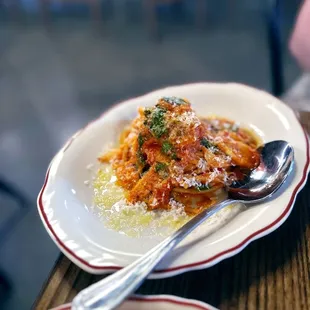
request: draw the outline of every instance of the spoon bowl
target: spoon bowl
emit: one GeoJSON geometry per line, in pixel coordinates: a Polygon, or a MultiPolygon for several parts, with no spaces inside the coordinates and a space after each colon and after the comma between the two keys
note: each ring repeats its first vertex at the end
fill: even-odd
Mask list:
{"type": "Polygon", "coordinates": [[[278,140],[276,141],[270,142],[259,148],[260,156],[260,165],[248,175],[246,176],[244,180],[234,182],[231,186],[227,188],[228,196],[231,199],[238,200],[244,202],[258,202],[261,200],[271,196],[285,181],[293,166],[294,158],[294,150],[286,141],[278,140]]]}

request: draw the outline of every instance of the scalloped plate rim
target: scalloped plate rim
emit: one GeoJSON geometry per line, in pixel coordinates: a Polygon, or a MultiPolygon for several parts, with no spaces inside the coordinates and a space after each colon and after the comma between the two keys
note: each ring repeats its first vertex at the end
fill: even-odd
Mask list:
{"type": "MultiPolygon", "coordinates": [[[[52,239],[63,253],[73,262],[82,269],[93,274],[102,274],[111,273],[124,267],[122,266],[109,265],[101,266],[92,265],[80,258],[71,250],[66,247],[57,236],[51,227],[46,216],[43,211],[44,207],[42,200],[45,188],[49,180],[49,172],[55,161],[58,155],[64,153],[70,146],[73,141],[78,138],[79,134],[92,124],[98,121],[110,111],[122,105],[133,101],[145,97],[173,88],[192,87],[208,85],[219,85],[231,87],[241,87],[245,89],[252,90],[264,93],[269,96],[278,101],[277,103],[283,105],[289,110],[292,110],[279,100],[264,91],[245,85],[237,83],[192,83],[183,85],[171,86],[153,91],[144,95],[115,104],[108,109],[99,117],[91,122],[82,129],[77,132],[69,139],[52,160],[48,168],[43,186],[38,196],[37,203],[38,211],[45,228],[52,239]]],[[[194,263],[179,266],[160,270],[156,270],[148,277],[155,279],[173,276],[187,271],[203,269],[210,267],[218,263],[224,259],[228,258],[237,254],[245,248],[249,243],[270,233],[279,227],[286,219],[289,215],[295,202],[297,195],[306,183],[309,170],[309,141],[306,133],[304,130],[307,151],[306,162],[303,171],[302,178],[298,182],[284,211],[276,220],[259,231],[256,231],[237,243],[235,246],[225,249],[209,259],[203,260],[199,260],[194,263]]]]}

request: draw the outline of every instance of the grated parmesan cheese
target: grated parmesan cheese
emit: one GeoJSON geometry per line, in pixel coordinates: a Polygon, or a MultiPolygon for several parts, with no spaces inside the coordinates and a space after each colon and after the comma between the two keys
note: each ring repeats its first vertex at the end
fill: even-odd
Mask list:
{"type": "Polygon", "coordinates": [[[190,187],[194,187],[199,186],[202,184],[196,180],[196,175],[195,173],[192,177],[178,176],[176,179],[181,187],[184,187],[186,189],[190,187]]]}
{"type": "Polygon", "coordinates": [[[231,157],[227,155],[222,158],[218,157],[214,157],[214,160],[219,163],[222,163],[227,161],[231,161],[231,157]]]}
{"type": "Polygon", "coordinates": [[[177,201],[172,198],[170,198],[169,205],[172,208],[169,210],[169,214],[173,216],[175,218],[182,216],[186,216],[186,214],[184,210],[185,206],[181,203],[177,201]]]}
{"type": "Polygon", "coordinates": [[[172,198],[170,198],[169,202],[169,206],[173,208],[174,209],[180,208],[184,208],[184,205],[182,203],[178,202],[172,198]]]}
{"type": "Polygon", "coordinates": [[[198,162],[198,166],[197,164],[198,169],[199,169],[203,172],[205,172],[207,168],[207,164],[206,160],[205,160],[202,158],[200,158],[198,162]]]}
{"type": "Polygon", "coordinates": [[[208,183],[212,182],[221,172],[216,168],[212,171],[212,172],[209,177],[208,183]]]}
{"type": "Polygon", "coordinates": [[[193,125],[195,129],[197,127],[201,124],[201,123],[199,119],[194,112],[190,112],[188,111],[178,116],[177,117],[178,121],[179,121],[188,125],[193,125]]]}

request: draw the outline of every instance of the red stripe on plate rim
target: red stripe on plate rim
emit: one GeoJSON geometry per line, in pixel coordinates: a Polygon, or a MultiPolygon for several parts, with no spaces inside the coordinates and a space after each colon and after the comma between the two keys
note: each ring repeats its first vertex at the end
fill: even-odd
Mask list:
{"type": "MultiPolygon", "coordinates": [[[[250,235],[237,245],[221,252],[208,259],[192,263],[164,269],[160,269],[153,271],[153,274],[163,274],[177,271],[184,272],[194,268],[200,269],[198,267],[204,268],[203,266],[222,257],[227,254],[232,253],[228,256],[233,256],[233,252],[237,251],[239,252],[249,243],[261,234],[269,230],[280,222],[291,210],[295,199],[299,191],[302,187],[307,177],[310,160],[309,155],[309,139],[305,128],[301,125],[305,137],[307,150],[306,157],[306,163],[303,170],[303,175],[300,181],[295,188],[290,199],[288,204],[283,212],[275,221],[263,228],[255,232],[250,235]]],[[[47,171],[44,183],[38,197],[38,207],[45,224],[54,238],[57,245],[89,269],[97,270],[112,271],[121,269],[124,267],[112,265],[100,266],[91,264],[79,257],[60,240],[49,221],[45,212],[42,198],[48,181],[50,169],[54,162],[52,161],[47,171]]],[[[116,104],[102,114],[98,119],[91,122],[71,137],[65,145],[60,151],[63,153],[68,149],[73,142],[84,130],[103,116],[113,108],[123,103],[116,104]]]]}
{"type": "MultiPolygon", "coordinates": [[[[192,299],[186,299],[186,298],[169,295],[160,295],[156,296],[156,295],[152,296],[134,295],[136,296],[129,297],[128,300],[138,302],[146,302],[151,303],[162,302],[179,305],[184,306],[190,306],[196,309],[201,310],[210,310],[211,308],[205,303],[204,302],[192,299]]],[[[69,303],[57,307],[50,310],[71,310],[71,303],[69,303]]]]}

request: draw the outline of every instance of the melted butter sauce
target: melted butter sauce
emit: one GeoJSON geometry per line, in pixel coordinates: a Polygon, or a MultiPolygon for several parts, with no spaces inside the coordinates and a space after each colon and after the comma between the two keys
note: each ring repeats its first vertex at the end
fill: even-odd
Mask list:
{"type": "Polygon", "coordinates": [[[147,211],[145,206],[143,204],[131,205],[126,202],[125,197],[125,192],[120,186],[116,185],[116,178],[110,165],[102,165],[97,174],[93,182],[94,198],[93,202],[97,212],[107,228],[111,229],[131,237],[154,236],[154,235],[167,236],[185,224],[191,217],[187,215],[179,209],[169,211],[163,210],[147,211]]]}

